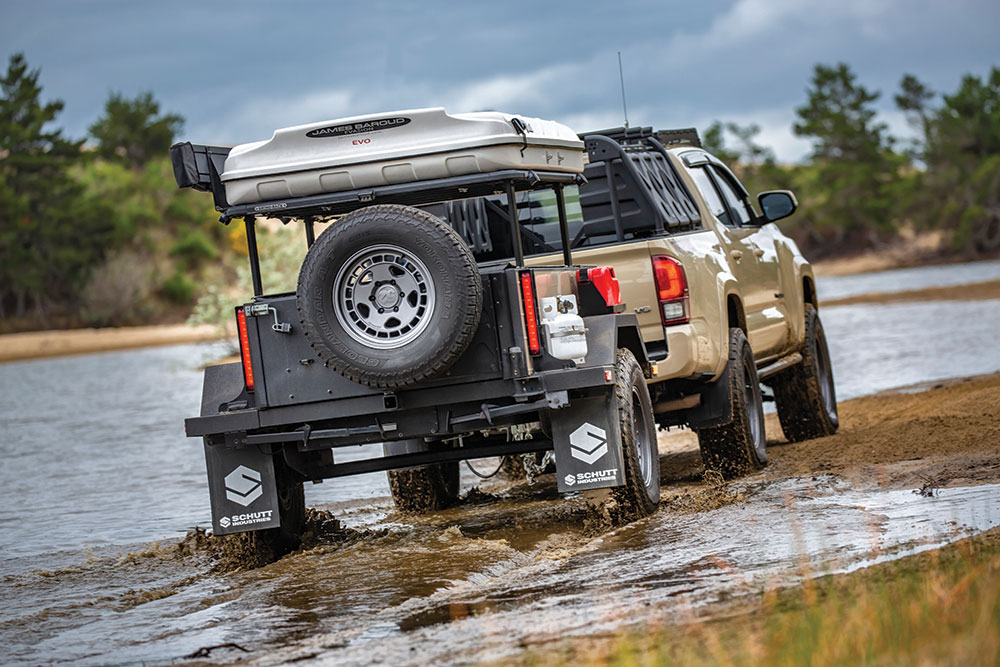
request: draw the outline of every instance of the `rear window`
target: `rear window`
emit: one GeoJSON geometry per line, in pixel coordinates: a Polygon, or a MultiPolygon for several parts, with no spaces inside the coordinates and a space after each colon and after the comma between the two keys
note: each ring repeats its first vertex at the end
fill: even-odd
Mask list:
{"type": "MultiPolygon", "coordinates": [[[[585,167],[585,185],[565,187],[564,192],[571,250],[631,241],[702,228],[697,207],[672,165],[663,153],[636,145],[624,148],[602,137],[602,144],[613,146],[614,152],[591,153],[591,162],[585,167]]],[[[445,219],[463,236],[479,263],[514,257],[514,247],[509,228],[506,195],[497,195],[473,200],[450,202],[423,207],[428,211],[445,219]]],[[[546,189],[516,194],[516,198],[522,247],[525,257],[562,252],[555,191],[546,189]]]]}

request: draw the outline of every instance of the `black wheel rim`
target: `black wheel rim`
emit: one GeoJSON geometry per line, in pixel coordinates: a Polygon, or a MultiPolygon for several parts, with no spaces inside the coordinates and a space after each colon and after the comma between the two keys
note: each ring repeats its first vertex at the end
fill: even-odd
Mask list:
{"type": "Polygon", "coordinates": [[[823,329],[817,320],[814,352],[817,366],[817,376],[822,401],[825,410],[829,416],[834,416],[836,412],[836,402],[831,363],[823,329]]]}
{"type": "Polygon", "coordinates": [[[654,443],[650,440],[651,425],[637,390],[633,389],[632,414],[634,442],[639,471],[644,487],[649,491],[653,485],[653,477],[655,466],[652,458],[655,450],[654,443]]]}
{"type": "Polygon", "coordinates": [[[743,376],[743,394],[746,413],[753,448],[758,461],[766,461],[765,451],[766,444],[762,403],[758,378],[752,367],[753,362],[752,358],[744,361],[743,376]]]}

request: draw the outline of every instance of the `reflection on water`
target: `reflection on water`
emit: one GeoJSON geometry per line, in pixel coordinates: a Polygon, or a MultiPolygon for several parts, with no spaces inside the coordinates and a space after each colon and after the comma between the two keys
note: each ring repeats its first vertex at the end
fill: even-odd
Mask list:
{"type": "MultiPolygon", "coordinates": [[[[208,495],[200,440],[184,438],[183,419],[198,412],[202,363],[221,355],[217,345],[201,344],[0,364],[0,489],[0,551],[0,636],[14,661],[40,662],[59,657],[97,662],[173,659],[204,645],[236,640],[256,645],[323,633],[346,661],[458,660],[438,647],[494,646],[496,657],[510,653],[520,635],[585,631],[660,607],[673,595],[698,603],[741,584],[753,590],[767,577],[788,577],[804,551],[820,567],[852,568],[895,549],[937,544],[961,533],[952,522],[975,529],[996,525],[997,487],[947,491],[941,498],[923,499],[899,491],[866,496],[828,481],[779,484],[757,489],[750,509],[728,508],[692,516],[663,511],[639,524],[596,539],[579,534],[578,501],[559,499],[553,489],[534,489],[524,499],[477,507],[462,507],[414,522],[393,514],[383,473],[332,480],[306,489],[308,503],[333,509],[349,526],[377,526],[385,532],[350,546],[303,553],[259,572],[223,577],[205,576],[204,564],[147,559],[119,563],[116,552],[141,549],[149,541],[179,536],[193,525],[209,525],[208,495]],[[469,617],[444,627],[438,620],[469,617]]],[[[917,382],[1000,370],[996,333],[1000,328],[1000,300],[843,306],[822,309],[841,399],[917,382]]],[[[823,297],[987,278],[1000,264],[995,262],[912,270],[819,281],[823,297]]],[[[337,452],[340,458],[371,456],[372,447],[337,452]]],[[[489,650],[467,656],[488,659],[489,650]]]]}
{"type": "Polygon", "coordinates": [[[887,293],[1000,280],[1000,260],[992,260],[956,264],[891,270],[872,273],[838,276],[818,277],[817,282],[817,290],[820,300],[830,300],[872,293],[887,293]]]}
{"type": "Polygon", "coordinates": [[[0,477],[4,500],[0,507],[0,548],[8,559],[66,549],[137,542],[183,534],[188,527],[209,521],[204,466],[200,440],[184,438],[183,419],[199,410],[201,385],[199,365],[221,354],[218,344],[187,345],[0,364],[0,456],[3,460],[0,477]]]}
{"type": "Polygon", "coordinates": [[[821,308],[821,316],[831,353],[838,399],[844,400],[892,388],[928,381],[1000,371],[1000,347],[997,343],[1000,326],[1000,300],[978,301],[945,301],[916,303],[870,304],[821,308]]]}

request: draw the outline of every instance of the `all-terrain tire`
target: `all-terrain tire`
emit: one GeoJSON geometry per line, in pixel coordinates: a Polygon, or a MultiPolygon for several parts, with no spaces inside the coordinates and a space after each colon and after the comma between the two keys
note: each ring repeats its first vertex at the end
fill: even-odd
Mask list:
{"type": "Polygon", "coordinates": [[[713,427],[697,429],[700,449],[705,470],[718,471],[725,479],[732,479],[761,468],[767,463],[762,397],[753,354],[744,332],[738,328],[731,328],[729,339],[728,368],[728,380],[730,384],[730,405],[732,417],[729,423],[713,427]]]}
{"type": "Polygon", "coordinates": [[[425,513],[441,510],[455,503],[459,492],[459,463],[454,461],[407,469],[386,471],[392,497],[397,508],[405,512],[416,513],[425,513]]]}
{"type": "Polygon", "coordinates": [[[275,528],[262,530],[249,533],[257,560],[263,563],[272,562],[293,551],[301,545],[301,538],[305,525],[305,507],[303,483],[296,473],[287,466],[281,453],[274,456],[275,478],[281,526],[275,528]]]}
{"type": "Polygon", "coordinates": [[[836,432],[839,422],[832,368],[824,332],[817,310],[812,304],[805,304],[805,339],[801,348],[802,362],[770,378],[765,382],[773,389],[778,417],[786,438],[790,443],[831,435],[836,432]]]}
{"type": "Polygon", "coordinates": [[[340,374],[356,382],[384,389],[397,389],[444,374],[467,348],[477,328],[483,305],[482,285],[475,259],[460,236],[442,220],[420,209],[399,205],[374,205],[349,213],[331,225],[310,248],[300,269],[296,300],[302,331],[320,358],[340,374]]]}
{"type": "Polygon", "coordinates": [[[616,521],[625,522],[648,516],[656,510],[660,496],[659,459],[655,425],[651,401],[642,369],[632,352],[625,348],[619,348],[616,355],[615,390],[624,462],[623,469],[625,484],[611,490],[616,521]]]}

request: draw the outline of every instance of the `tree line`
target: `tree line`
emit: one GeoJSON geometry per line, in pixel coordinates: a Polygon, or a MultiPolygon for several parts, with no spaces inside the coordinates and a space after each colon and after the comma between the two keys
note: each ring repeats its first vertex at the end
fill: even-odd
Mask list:
{"type": "Polygon", "coordinates": [[[89,128],[87,139],[70,139],[55,125],[64,103],[59,100],[43,102],[39,70],[30,68],[22,54],[13,54],[0,81],[0,330],[25,328],[136,323],[179,316],[189,308],[197,290],[191,276],[218,254],[220,232],[209,202],[175,188],[167,151],[184,124],[179,114],[161,113],[160,105],[148,91],[130,99],[112,92],[102,113],[89,128]]]}
{"type": "MultiPolygon", "coordinates": [[[[127,324],[184,318],[198,294],[233,277],[241,249],[238,229],[228,230],[217,223],[209,198],[175,188],[167,151],[185,123],[180,115],[163,112],[150,91],[131,98],[113,92],[84,139],[71,139],[55,126],[64,104],[58,100],[42,102],[39,70],[30,68],[22,54],[12,55],[0,83],[0,331],[36,327],[127,324]]],[[[942,251],[970,257],[1000,253],[1000,68],[994,67],[984,79],[967,74],[951,94],[939,94],[910,74],[903,76],[892,100],[914,129],[912,140],[893,138],[875,109],[882,92],[865,88],[846,64],[815,65],[804,104],[795,110],[794,134],[812,141],[812,152],[802,164],[780,165],[769,148],[758,143],[759,126],[716,122],[703,133],[704,146],[734,167],[752,190],[792,188],[800,198],[800,213],[782,225],[814,256],[855,253],[887,244],[903,229],[940,232],[946,243],[942,251]]]]}
{"type": "Polygon", "coordinates": [[[704,134],[705,147],[727,161],[735,163],[742,176],[758,191],[780,186],[796,190],[802,209],[788,224],[791,233],[814,254],[846,254],[883,246],[903,229],[941,232],[945,244],[938,251],[972,258],[1000,252],[1000,68],[993,67],[985,78],[964,75],[954,93],[938,94],[910,73],[903,76],[892,101],[913,128],[913,138],[904,141],[890,135],[887,125],[879,120],[875,105],[882,93],[863,86],[846,64],[815,65],[805,103],[795,110],[794,135],[810,140],[813,148],[805,164],[778,165],[771,150],[756,143],[760,126],[713,123],[704,134]]]}

